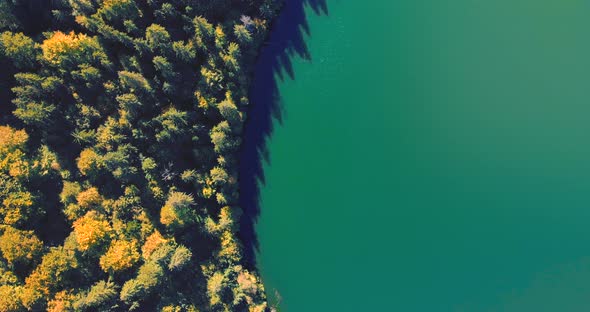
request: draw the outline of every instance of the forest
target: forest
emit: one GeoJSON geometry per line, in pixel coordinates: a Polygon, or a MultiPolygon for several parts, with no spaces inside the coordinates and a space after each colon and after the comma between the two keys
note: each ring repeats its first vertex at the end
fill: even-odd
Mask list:
{"type": "Polygon", "coordinates": [[[245,261],[238,233],[241,213],[238,203],[237,153],[249,104],[248,92],[257,53],[280,6],[278,0],[0,0],[0,231],[0,311],[268,311],[264,288],[255,269],[245,261]]]}

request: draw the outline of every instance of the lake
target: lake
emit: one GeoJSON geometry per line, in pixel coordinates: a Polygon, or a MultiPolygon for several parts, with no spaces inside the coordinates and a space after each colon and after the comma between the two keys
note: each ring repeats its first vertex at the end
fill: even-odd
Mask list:
{"type": "Polygon", "coordinates": [[[590,2],[575,0],[552,1],[546,0],[374,0],[370,1],[318,0],[289,0],[258,63],[245,142],[241,183],[244,210],[259,215],[252,229],[258,240],[256,260],[272,303],[280,300],[279,311],[561,311],[588,311],[590,300],[590,2]]]}

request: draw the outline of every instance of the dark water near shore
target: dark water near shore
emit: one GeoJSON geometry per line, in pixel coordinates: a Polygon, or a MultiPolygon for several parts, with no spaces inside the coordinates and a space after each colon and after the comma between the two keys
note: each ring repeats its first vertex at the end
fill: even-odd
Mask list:
{"type": "Polygon", "coordinates": [[[447,1],[430,0],[314,1],[289,0],[258,68],[243,156],[242,187],[243,206],[251,214],[260,213],[257,225],[244,231],[255,230],[259,245],[256,259],[270,295],[280,293],[282,311],[585,311],[590,307],[590,2],[574,0],[552,1],[547,0],[447,1]]]}

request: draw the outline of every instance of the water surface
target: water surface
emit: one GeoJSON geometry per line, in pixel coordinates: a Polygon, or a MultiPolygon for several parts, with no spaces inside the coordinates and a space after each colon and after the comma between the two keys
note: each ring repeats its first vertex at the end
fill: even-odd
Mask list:
{"type": "MultiPolygon", "coordinates": [[[[264,182],[260,182],[259,219],[255,228],[259,242],[257,261],[269,293],[280,292],[282,311],[587,311],[590,307],[590,3],[582,0],[487,0],[418,0],[326,1],[327,10],[313,10],[309,3],[299,12],[300,0],[291,0],[278,27],[292,29],[274,36],[268,49],[282,49],[284,41],[294,41],[289,50],[292,79],[288,70],[274,80],[281,110],[267,139],[268,161],[263,161],[264,182]],[[309,30],[296,32],[285,23],[303,23],[309,30]],[[290,38],[298,33],[303,40],[290,38]]],[[[269,95],[272,84],[258,82],[254,93],[269,95]]]]}

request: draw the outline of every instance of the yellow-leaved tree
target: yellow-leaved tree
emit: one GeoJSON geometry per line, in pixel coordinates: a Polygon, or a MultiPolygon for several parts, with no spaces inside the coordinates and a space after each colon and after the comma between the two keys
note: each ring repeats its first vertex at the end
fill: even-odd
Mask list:
{"type": "Polygon", "coordinates": [[[76,64],[92,63],[98,61],[106,61],[106,56],[99,43],[95,37],[90,37],[84,34],[76,34],[73,31],[67,34],[60,31],[56,31],[41,44],[43,59],[52,65],[56,66],[69,67],[76,64]]]}
{"type": "Polygon", "coordinates": [[[88,148],[83,150],[80,154],[79,158],[77,160],[77,166],[80,171],[83,175],[91,175],[96,173],[99,169],[103,167],[103,163],[102,158],[92,149],[88,148]]]}
{"type": "Polygon", "coordinates": [[[7,227],[1,237],[0,235],[0,250],[4,258],[10,265],[19,264],[27,265],[33,263],[40,255],[43,249],[43,244],[32,231],[25,231],[16,229],[12,227],[7,227]]]}
{"type": "Polygon", "coordinates": [[[84,251],[97,247],[108,241],[111,235],[112,229],[108,221],[107,221],[100,215],[94,211],[87,212],[87,214],[75,221],[73,225],[79,250],[84,251]]]}
{"type": "Polygon", "coordinates": [[[100,259],[100,265],[103,270],[108,273],[121,271],[130,268],[138,262],[140,257],[136,242],[124,240],[114,240],[111,244],[108,250],[100,259]]]}
{"type": "Polygon", "coordinates": [[[10,176],[22,179],[28,178],[30,170],[30,166],[25,153],[25,146],[28,140],[28,134],[23,130],[17,130],[8,126],[0,126],[0,170],[3,171],[8,172],[10,176]]]}

